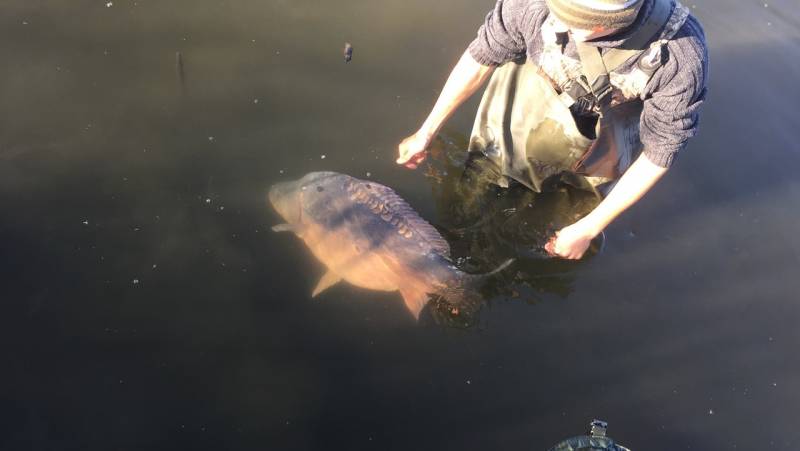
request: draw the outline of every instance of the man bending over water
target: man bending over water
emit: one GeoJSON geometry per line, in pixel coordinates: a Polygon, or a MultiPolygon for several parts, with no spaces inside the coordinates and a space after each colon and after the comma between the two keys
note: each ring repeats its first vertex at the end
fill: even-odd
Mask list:
{"type": "Polygon", "coordinates": [[[398,163],[414,170],[426,156],[426,150],[444,123],[459,106],[491,78],[480,105],[470,141],[470,154],[482,155],[495,164],[502,174],[496,183],[507,187],[507,176],[538,192],[548,177],[568,175],[607,195],[591,213],[557,232],[547,247],[552,254],[571,259],[580,259],[594,237],[645,194],[665,173],[690,138],[696,134],[700,107],[706,97],[707,51],[702,25],[677,0],[499,0],[453,70],[433,108],[419,130],[400,144],[398,163]]]}

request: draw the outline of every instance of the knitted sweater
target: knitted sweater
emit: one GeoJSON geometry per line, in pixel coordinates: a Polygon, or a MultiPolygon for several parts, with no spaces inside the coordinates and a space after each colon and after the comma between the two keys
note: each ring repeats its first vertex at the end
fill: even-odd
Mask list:
{"type": "MultiPolygon", "coordinates": [[[[640,120],[640,139],[644,146],[643,153],[654,163],[662,167],[669,167],[690,138],[697,133],[700,107],[705,100],[708,68],[708,58],[704,33],[700,23],[690,15],[677,34],[668,44],[669,57],[666,63],[656,71],[642,94],[643,108],[640,120]]],[[[477,37],[469,47],[470,54],[478,63],[494,66],[527,57],[537,61],[542,49],[541,26],[548,16],[549,11],[544,0],[499,0],[494,8],[486,17],[484,24],[479,28],[477,37]]],[[[637,20],[628,28],[614,35],[588,42],[592,45],[602,48],[611,48],[623,45],[633,32],[646,20],[653,8],[653,0],[645,0],[637,20]]],[[[564,50],[567,55],[577,57],[575,43],[571,39],[564,50]]],[[[623,71],[628,69],[623,66],[618,70],[623,71]]]]}

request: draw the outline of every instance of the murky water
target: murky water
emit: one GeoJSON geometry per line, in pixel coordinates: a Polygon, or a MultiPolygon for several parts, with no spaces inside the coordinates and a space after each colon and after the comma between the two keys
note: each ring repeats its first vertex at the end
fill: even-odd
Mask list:
{"type": "Polygon", "coordinates": [[[396,143],[420,124],[450,68],[471,38],[492,1],[288,1],[6,0],[0,2],[0,232],[0,450],[175,449],[545,449],[561,439],[582,433],[595,416],[611,422],[610,435],[635,450],[796,449],[800,444],[800,359],[796,359],[800,252],[797,168],[800,164],[796,84],[800,76],[800,16],[793,1],[687,2],[705,24],[712,56],[710,93],[700,132],[666,179],[642,202],[608,229],[604,252],[577,264],[544,259],[534,246],[571,206],[586,207],[590,201],[569,189],[531,200],[525,192],[498,193],[483,223],[463,219],[450,181],[458,172],[458,151],[471,125],[475,99],[450,122],[433,165],[411,172],[394,165],[396,143]],[[268,230],[279,219],[266,205],[265,192],[272,183],[314,170],[335,170],[389,185],[444,231],[462,265],[479,270],[512,252],[521,259],[489,287],[490,300],[470,329],[413,322],[396,294],[368,292],[342,284],[313,300],[308,296],[323,270],[298,240],[268,230]],[[353,61],[343,63],[343,42],[354,44],[353,61]]]}

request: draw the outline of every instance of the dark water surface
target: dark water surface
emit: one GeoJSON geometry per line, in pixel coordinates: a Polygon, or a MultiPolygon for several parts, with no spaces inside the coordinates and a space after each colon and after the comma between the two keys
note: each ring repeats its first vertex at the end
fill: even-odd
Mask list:
{"type": "Polygon", "coordinates": [[[369,292],[343,284],[312,300],[309,294],[323,269],[297,239],[268,230],[279,219],[265,204],[269,185],[314,170],[335,170],[390,185],[446,233],[462,263],[481,266],[514,251],[513,235],[526,232],[524,218],[544,229],[565,202],[585,201],[562,191],[528,208],[524,195],[501,198],[488,215],[500,234],[472,233],[454,216],[444,168],[470,129],[475,99],[450,122],[439,160],[414,172],[395,167],[395,145],[420,124],[447,74],[493,2],[489,0],[188,1],[3,0],[0,21],[0,391],[0,450],[545,449],[563,438],[584,432],[592,417],[610,421],[610,435],[635,450],[797,449],[800,445],[800,294],[800,201],[797,81],[800,77],[800,16],[794,0],[768,2],[713,0],[688,3],[706,26],[712,56],[710,92],[700,132],[665,179],[638,205],[609,228],[604,252],[575,265],[524,255],[498,282],[476,325],[466,329],[414,322],[396,294],[369,292]],[[353,62],[344,64],[341,51],[346,40],[354,45],[353,62]]]}

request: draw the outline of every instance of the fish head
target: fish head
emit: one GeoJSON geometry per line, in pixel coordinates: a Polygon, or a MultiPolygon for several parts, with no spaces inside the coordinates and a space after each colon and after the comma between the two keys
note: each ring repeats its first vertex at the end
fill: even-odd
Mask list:
{"type": "Polygon", "coordinates": [[[309,211],[319,204],[321,195],[324,191],[324,187],[338,174],[331,172],[312,172],[297,180],[277,183],[270,188],[268,194],[269,202],[287,223],[294,224],[301,223],[304,216],[308,215],[309,211]]]}

